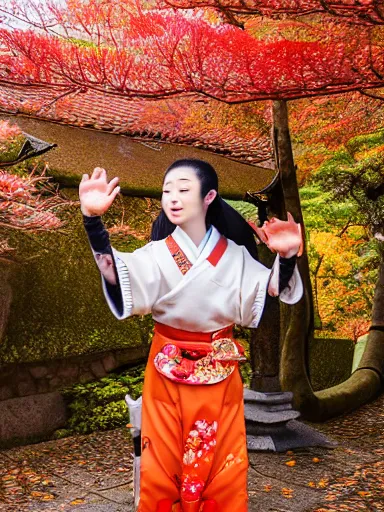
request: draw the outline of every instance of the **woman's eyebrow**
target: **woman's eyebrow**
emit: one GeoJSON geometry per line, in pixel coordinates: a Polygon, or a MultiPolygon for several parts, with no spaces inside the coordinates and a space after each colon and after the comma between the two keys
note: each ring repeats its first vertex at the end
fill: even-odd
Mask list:
{"type": "MultiPolygon", "coordinates": [[[[186,178],[181,178],[177,180],[175,181],[191,181],[190,179],[186,178]]],[[[163,185],[165,186],[169,184],[170,183],[172,183],[172,181],[168,181],[163,185]]]]}

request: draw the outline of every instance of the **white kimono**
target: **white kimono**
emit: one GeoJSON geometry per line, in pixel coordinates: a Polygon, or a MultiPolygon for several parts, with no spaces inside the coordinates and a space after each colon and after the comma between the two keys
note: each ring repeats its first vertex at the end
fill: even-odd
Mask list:
{"type": "MultiPolygon", "coordinates": [[[[274,283],[273,288],[278,290],[278,280],[279,258],[277,257],[271,270],[252,258],[246,248],[228,240],[228,246],[216,266],[206,260],[222,236],[213,225],[198,248],[181,228],[177,227],[171,235],[193,266],[183,276],[164,240],[154,241],[131,253],[122,252],[112,249],[123,296],[123,313],[119,313],[108,292],[105,280],[102,275],[103,290],[108,304],[116,318],[123,319],[135,314],[142,315],[151,313],[155,321],[180,329],[193,332],[213,332],[234,323],[246,327],[257,328],[263,311],[267,290],[271,278],[274,283]]],[[[279,296],[284,303],[293,304],[300,300],[303,292],[302,282],[296,266],[288,286],[279,296]]]]}

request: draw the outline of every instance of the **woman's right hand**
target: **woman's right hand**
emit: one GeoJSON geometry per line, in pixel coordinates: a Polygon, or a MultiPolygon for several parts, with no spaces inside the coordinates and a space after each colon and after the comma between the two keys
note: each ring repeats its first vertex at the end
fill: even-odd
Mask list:
{"type": "Polygon", "coordinates": [[[96,216],[103,215],[109,208],[113,202],[116,196],[120,191],[120,187],[118,186],[119,178],[115,177],[108,183],[106,170],[97,166],[90,177],[86,174],[84,174],[79,186],[79,196],[82,213],[87,216],[96,216]]]}

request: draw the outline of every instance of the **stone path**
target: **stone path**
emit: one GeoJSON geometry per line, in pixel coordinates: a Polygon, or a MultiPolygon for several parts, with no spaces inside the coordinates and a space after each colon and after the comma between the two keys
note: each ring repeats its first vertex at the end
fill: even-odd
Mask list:
{"type": "MultiPolygon", "coordinates": [[[[336,449],[330,450],[317,448],[280,454],[272,453],[251,453],[249,477],[250,512],[326,512],[361,511],[376,512],[384,511],[384,393],[374,402],[350,414],[314,427],[340,443],[336,449]]],[[[35,511],[58,512],[62,511],[111,512],[133,512],[132,489],[132,460],[130,439],[127,429],[119,430],[69,438],[16,448],[0,452],[0,511],[35,511]]]]}

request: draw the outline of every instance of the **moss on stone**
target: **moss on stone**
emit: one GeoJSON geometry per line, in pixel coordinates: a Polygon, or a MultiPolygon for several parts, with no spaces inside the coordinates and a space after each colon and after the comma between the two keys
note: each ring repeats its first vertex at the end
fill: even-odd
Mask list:
{"type": "MultiPolygon", "coordinates": [[[[10,244],[17,249],[18,258],[24,262],[15,266],[11,279],[13,294],[10,316],[5,336],[0,347],[0,364],[15,362],[31,362],[120,348],[134,347],[148,342],[151,337],[153,323],[150,316],[136,317],[119,322],[111,313],[102,294],[100,274],[94,261],[83,226],[79,208],[75,204],[64,216],[67,222],[63,233],[58,232],[31,234],[17,232],[10,235],[10,244]]],[[[107,227],[120,223],[124,211],[124,224],[128,224],[134,230],[148,232],[152,221],[150,209],[156,210],[156,204],[149,205],[144,198],[120,198],[121,204],[113,207],[104,218],[107,227]]],[[[111,240],[117,250],[132,251],[147,243],[132,236],[112,235],[111,240]]],[[[66,196],[75,199],[78,191],[64,190],[66,196]]]]}
{"type": "Polygon", "coordinates": [[[24,135],[20,134],[9,141],[0,141],[0,163],[9,163],[17,160],[19,154],[21,150],[26,139],[24,135]]]}
{"type": "Polygon", "coordinates": [[[344,339],[316,338],[311,341],[309,348],[309,363],[311,383],[315,392],[324,389],[340,384],[350,378],[353,360],[354,344],[352,340],[344,339]]]}

